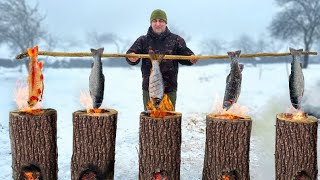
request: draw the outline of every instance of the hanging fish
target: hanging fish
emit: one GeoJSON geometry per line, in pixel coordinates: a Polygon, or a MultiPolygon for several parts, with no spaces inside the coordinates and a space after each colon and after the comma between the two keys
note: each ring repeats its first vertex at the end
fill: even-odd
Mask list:
{"type": "Polygon", "coordinates": [[[304,76],[302,70],[302,64],[300,61],[303,49],[296,50],[292,48],[289,48],[291,54],[293,58],[293,59],[291,63],[291,73],[289,77],[289,84],[290,98],[292,106],[296,109],[301,109],[301,103],[304,92],[304,76]]]}
{"type": "Polygon", "coordinates": [[[164,86],[162,74],[160,70],[160,63],[162,60],[164,56],[163,54],[155,54],[155,52],[151,50],[150,49],[149,54],[152,65],[151,72],[149,78],[149,94],[150,100],[154,107],[157,108],[161,102],[163,98],[164,94],[164,86]]]}
{"type": "Polygon", "coordinates": [[[28,104],[30,108],[37,104],[37,102],[41,101],[43,99],[42,98],[44,87],[43,79],[44,79],[42,72],[42,68],[43,66],[42,62],[39,62],[38,59],[38,46],[35,46],[33,49],[29,48],[27,48],[27,52],[30,58],[29,68],[28,83],[29,91],[28,104]]]}
{"type": "Polygon", "coordinates": [[[240,50],[238,51],[232,52],[228,52],[228,55],[231,60],[231,69],[229,75],[227,76],[226,83],[226,87],[224,97],[223,105],[223,109],[228,110],[230,109],[233,104],[237,102],[239,96],[241,91],[241,86],[242,76],[243,64],[239,64],[239,59],[241,51],[240,50]]]}
{"type": "Polygon", "coordinates": [[[94,109],[98,109],[101,105],[103,100],[104,92],[104,86],[105,78],[103,72],[103,65],[101,59],[102,53],[103,55],[104,48],[97,49],[99,50],[91,49],[92,56],[93,54],[94,61],[92,64],[91,72],[89,78],[89,88],[91,99],[92,97],[93,107],[94,109]]]}

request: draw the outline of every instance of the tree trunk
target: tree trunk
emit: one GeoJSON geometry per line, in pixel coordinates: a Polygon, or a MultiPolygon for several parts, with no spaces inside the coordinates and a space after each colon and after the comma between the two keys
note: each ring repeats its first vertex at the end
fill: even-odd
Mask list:
{"type": "Polygon", "coordinates": [[[249,117],[237,117],[237,119],[229,120],[231,119],[223,119],[213,114],[211,114],[206,116],[206,134],[205,157],[204,162],[203,175],[202,179],[206,180],[221,179],[226,179],[227,176],[230,179],[237,179],[246,180],[250,179],[249,172],[249,156],[250,142],[251,128],[252,122],[249,117]]]}
{"type": "Polygon", "coordinates": [[[281,180],[294,179],[298,179],[299,174],[304,174],[305,177],[316,180],[317,178],[317,132],[318,122],[316,118],[310,115],[306,121],[295,121],[289,120],[282,118],[287,114],[283,113],[277,115],[276,128],[276,138],[275,157],[276,175],[276,179],[281,180]]]}
{"type": "Polygon", "coordinates": [[[24,172],[36,171],[40,171],[41,176],[43,180],[57,180],[58,171],[57,158],[58,158],[57,147],[57,114],[56,110],[52,109],[44,109],[42,114],[32,115],[27,113],[15,111],[10,113],[10,123],[9,121],[10,129],[10,134],[12,153],[12,159],[13,179],[18,180],[22,179],[24,172]]]}
{"type": "Polygon", "coordinates": [[[304,55],[303,67],[305,70],[308,66],[309,62],[309,55],[307,54],[304,55]]]}
{"type": "Polygon", "coordinates": [[[98,180],[114,179],[115,148],[116,135],[117,123],[117,114],[118,112],[112,109],[107,109],[107,112],[102,113],[98,114],[90,114],[84,111],[77,111],[73,113],[73,152],[71,166],[71,179],[74,180],[85,179],[83,176],[87,175],[93,177],[91,176],[95,176],[98,180]]]}
{"type": "Polygon", "coordinates": [[[169,179],[179,180],[180,178],[181,145],[181,119],[182,115],[178,113],[162,118],[152,118],[142,113],[141,113],[140,117],[139,156],[139,180],[147,180],[156,179],[156,176],[169,179]]]}

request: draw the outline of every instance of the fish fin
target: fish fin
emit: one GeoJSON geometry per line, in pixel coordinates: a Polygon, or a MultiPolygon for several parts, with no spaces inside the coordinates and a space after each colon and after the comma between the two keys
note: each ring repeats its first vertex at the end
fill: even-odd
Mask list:
{"type": "Polygon", "coordinates": [[[242,72],[244,68],[244,64],[239,64],[240,71],[242,72]]]}
{"type": "Polygon", "coordinates": [[[94,62],[91,63],[91,68],[93,68],[94,64],[94,62]]]}
{"type": "Polygon", "coordinates": [[[41,101],[42,100],[44,89],[44,84],[42,80],[42,91],[40,99],[41,97],[41,101]]]}
{"type": "Polygon", "coordinates": [[[38,66],[41,70],[43,67],[43,62],[38,62],[38,66]]]}
{"type": "Polygon", "coordinates": [[[229,73],[226,79],[226,83],[228,83],[230,76],[230,75],[229,73]]]}
{"type": "Polygon", "coordinates": [[[96,56],[97,52],[97,50],[95,49],[91,49],[93,48],[90,49],[93,56],[96,56]]]}
{"type": "Polygon", "coordinates": [[[101,56],[102,55],[104,51],[104,47],[100,48],[97,50],[97,53],[101,56]]]}

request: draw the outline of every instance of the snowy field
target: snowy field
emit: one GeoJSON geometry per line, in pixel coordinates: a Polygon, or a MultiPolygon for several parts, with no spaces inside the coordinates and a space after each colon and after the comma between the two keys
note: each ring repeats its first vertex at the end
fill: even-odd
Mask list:
{"type": "MultiPolygon", "coordinates": [[[[250,171],[251,179],[258,180],[265,180],[274,179],[275,175],[274,158],[275,136],[275,117],[277,113],[285,112],[290,105],[288,85],[288,71],[291,67],[283,64],[261,65],[256,66],[244,65],[242,89],[238,102],[242,106],[246,106],[253,121],[250,151],[250,171]]],[[[180,66],[178,81],[179,85],[176,110],[182,113],[182,145],[181,180],[201,179],[202,175],[205,141],[205,118],[206,114],[212,113],[215,99],[223,99],[226,77],[229,72],[229,63],[202,67],[198,66],[184,67],[180,66]]],[[[104,101],[102,107],[118,110],[118,124],[116,141],[115,172],[115,179],[138,179],[138,148],[139,115],[142,109],[141,73],[139,67],[129,67],[127,68],[104,68],[104,73],[106,77],[104,101]]],[[[43,108],[52,108],[58,111],[57,133],[58,153],[59,180],[70,180],[70,163],[72,152],[72,112],[82,109],[79,101],[80,92],[88,89],[88,81],[90,69],[45,69],[44,73],[45,83],[45,89],[43,99],[43,108]]],[[[18,72],[18,69],[8,69],[0,68],[0,149],[0,165],[1,169],[0,180],[10,180],[12,172],[11,165],[11,148],[9,136],[9,112],[17,109],[13,100],[17,80],[27,79],[27,71],[18,72]]],[[[305,84],[305,104],[320,106],[320,65],[311,64],[308,69],[304,70],[305,84]]]]}

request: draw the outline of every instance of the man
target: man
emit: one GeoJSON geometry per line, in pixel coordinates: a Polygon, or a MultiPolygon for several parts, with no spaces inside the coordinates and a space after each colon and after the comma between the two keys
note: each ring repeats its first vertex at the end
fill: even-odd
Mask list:
{"type": "MultiPolygon", "coordinates": [[[[149,50],[153,50],[155,53],[159,53],[167,55],[195,55],[187,46],[183,38],[171,32],[167,27],[167,18],[166,14],[163,10],[157,9],[152,12],[150,17],[150,21],[151,25],[148,30],[147,34],[139,37],[130,48],[127,52],[127,54],[148,54],[149,50]]],[[[164,93],[168,95],[174,107],[176,102],[177,81],[178,69],[178,63],[185,65],[191,65],[197,62],[196,58],[189,60],[165,60],[161,61],[160,66],[160,70],[162,74],[164,85],[164,93]]],[[[143,97],[144,109],[146,110],[149,100],[149,94],[148,90],[150,73],[152,66],[151,61],[147,58],[143,58],[141,68],[143,80],[142,84],[143,92],[143,97]]],[[[135,65],[140,62],[140,58],[126,58],[127,62],[131,65],[135,65]]]]}

